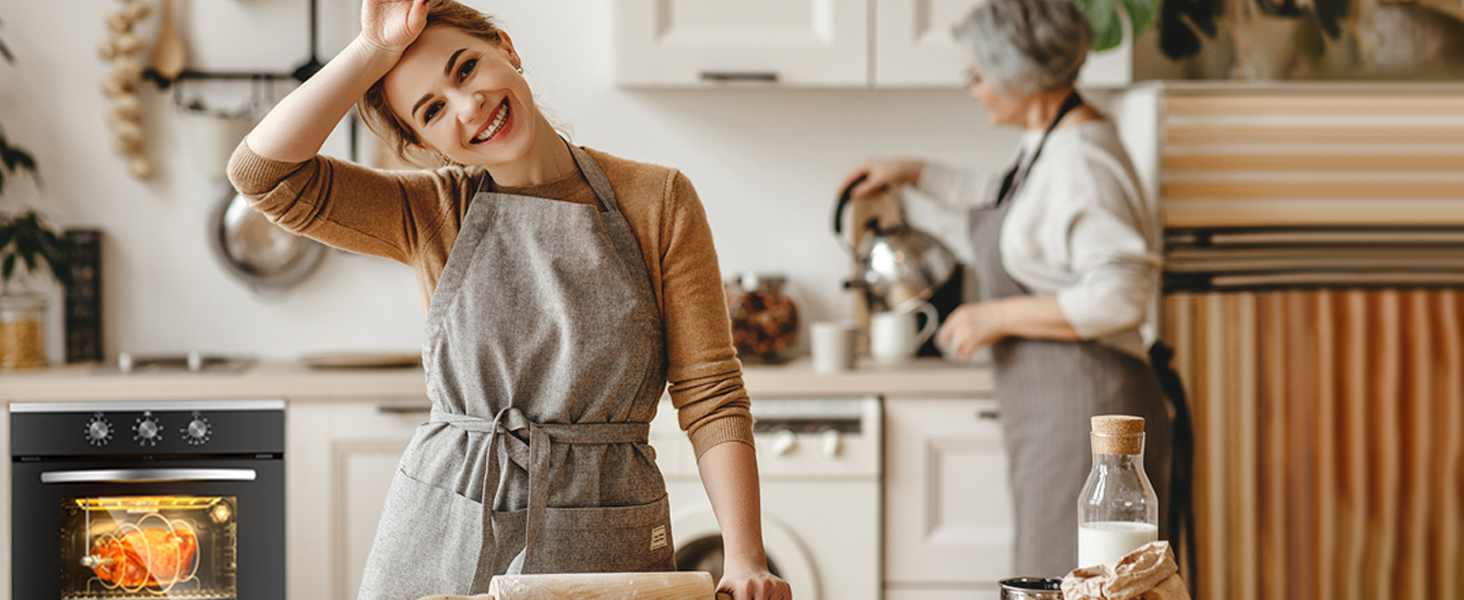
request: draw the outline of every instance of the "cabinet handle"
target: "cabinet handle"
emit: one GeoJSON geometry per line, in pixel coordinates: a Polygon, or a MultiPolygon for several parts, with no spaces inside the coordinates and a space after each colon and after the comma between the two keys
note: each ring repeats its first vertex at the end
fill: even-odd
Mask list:
{"type": "Polygon", "coordinates": [[[699,76],[703,81],[730,82],[742,81],[776,83],[779,79],[778,73],[769,71],[764,72],[754,71],[747,72],[731,71],[702,71],[699,76]]]}
{"type": "Polygon", "coordinates": [[[430,413],[432,408],[432,404],[380,404],[377,408],[379,413],[386,414],[406,415],[409,414],[421,414],[430,413]]]}
{"type": "Polygon", "coordinates": [[[997,420],[1000,418],[1000,414],[998,410],[984,409],[976,412],[976,417],[980,420],[997,420]]]}

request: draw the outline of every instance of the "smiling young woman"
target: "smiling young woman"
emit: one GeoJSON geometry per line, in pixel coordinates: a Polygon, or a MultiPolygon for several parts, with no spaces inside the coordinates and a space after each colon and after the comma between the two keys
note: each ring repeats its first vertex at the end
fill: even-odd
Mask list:
{"type": "Polygon", "coordinates": [[[286,228],[333,246],[401,261],[416,272],[427,315],[423,360],[433,411],[402,457],[362,579],[362,599],[412,599],[435,594],[481,594],[495,574],[675,570],[665,486],[647,443],[648,424],[668,383],[723,533],[727,561],[719,588],[739,600],[791,599],[789,586],[768,571],[762,547],[757,473],[748,400],[731,340],[716,256],[704,211],[688,179],[674,169],[631,161],[568,143],[538,111],[512,39],[483,14],[450,0],[363,0],[361,36],[272,110],[238,148],[230,162],[230,179],[252,206],[286,228]],[[425,159],[424,170],[382,171],[317,154],[322,144],[354,102],[372,130],[405,158],[425,159]]]}

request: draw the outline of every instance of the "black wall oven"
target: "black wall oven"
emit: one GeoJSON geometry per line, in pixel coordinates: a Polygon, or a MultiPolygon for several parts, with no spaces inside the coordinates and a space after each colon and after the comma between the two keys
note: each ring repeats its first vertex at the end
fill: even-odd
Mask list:
{"type": "Polygon", "coordinates": [[[12,475],[12,598],[41,600],[157,598],[212,600],[278,600],[284,597],[284,402],[279,400],[178,402],[22,403],[10,404],[12,475]]]}

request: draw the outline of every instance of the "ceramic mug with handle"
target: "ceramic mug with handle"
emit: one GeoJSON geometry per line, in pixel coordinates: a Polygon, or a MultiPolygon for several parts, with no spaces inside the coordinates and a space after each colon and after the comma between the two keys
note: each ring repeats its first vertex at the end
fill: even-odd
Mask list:
{"type": "Polygon", "coordinates": [[[871,315],[869,336],[871,357],[879,364],[898,364],[912,359],[921,347],[935,332],[938,326],[938,314],[933,305],[923,301],[915,301],[890,311],[878,312],[871,315]],[[918,320],[921,315],[925,316],[923,326],[918,320]]]}

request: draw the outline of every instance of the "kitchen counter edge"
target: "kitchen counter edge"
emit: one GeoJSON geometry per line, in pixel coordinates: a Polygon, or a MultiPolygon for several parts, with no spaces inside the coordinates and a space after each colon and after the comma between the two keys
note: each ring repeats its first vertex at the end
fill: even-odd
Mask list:
{"type": "MultiPolygon", "coordinates": [[[[261,362],[241,373],[152,373],[127,375],[99,372],[93,367],[61,367],[31,372],[0,373],[0,402],[181,400],[208,399],[281,398],[296,402],[377,401],[419,402],[427,395],[422,368],[386,369],[314,369],[295,362],[261,362]]],[[[894,367],[862,362],[854,371],[826,374],[814,372],[806,358],[781,365],[744,365],[744,383],[750,396],[809,397],[822,396],[879,395],[890,397],[991,397],[992,374],[988,365],[958,365],[935,358],[923,358],[894,367]]]]}

